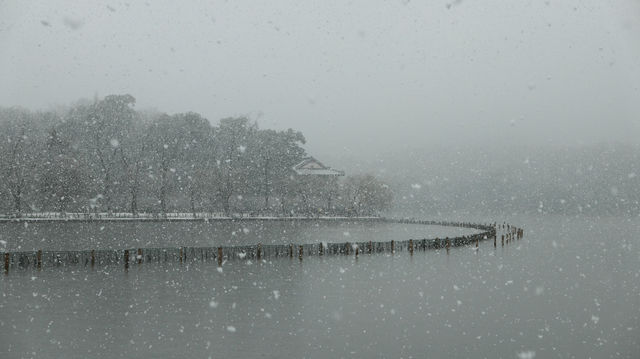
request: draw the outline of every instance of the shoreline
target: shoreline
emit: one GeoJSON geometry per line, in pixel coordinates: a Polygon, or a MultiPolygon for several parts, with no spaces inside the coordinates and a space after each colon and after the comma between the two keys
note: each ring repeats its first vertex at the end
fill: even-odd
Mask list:
{"type": "Polygon", "coordinates": [[[0,217],[0,223],[45,222],[155,222],[170,222],[174,221],[195,222],[200,221],[204,222],[215,221],[236,221],[251,220],[274,221],[299,220],[321,220],[326,221],[335,220],[346,221],[350,220],[365,221],[377,221],[384,220],[386,217],[376,216],[273,216],[240,214],[231,216],[227,216],[217,213],[196,213],[195,217],[192,213],[168,213],[165,215],[142,213],[135,216],[130,213],[116,213],[112,214],[102,213],[97,214],[77,213],[31,213],[18,217],[0,217]]]}

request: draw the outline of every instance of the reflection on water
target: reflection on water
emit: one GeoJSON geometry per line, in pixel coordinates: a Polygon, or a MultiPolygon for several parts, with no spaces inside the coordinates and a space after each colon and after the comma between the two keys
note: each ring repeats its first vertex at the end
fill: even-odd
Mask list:
{"type": "Polygon", "coordinates": [[[0,358],[167,357],[314,357],[461,357],[516,358],[534,354],[536,358],[560,357],[635,358],[640,351],[640,242],[640,221],[619,219],[574,219],[549,217],[514,220],[528,231],[522,240],[495,249],[490,241],[482,242],[478,251],[471,247],[453,248],[447,255],[445,250],[387,255],[312,257],[255,262],[230,261],[219,272],[214,263],[170,264],[133,266],[127,273],[117,266],[94,270],[68,267],[53,271],[15,271],[0,279],[0,358]]]}
{"type": "Polygon", "coordinates": [[[451,237],[476,233],[475,229],[364,221],[347,222],[324,220],[282,221],[248,220],[243,221],[179,222],[70,222],[0,223],[0,240],[7,241],[7,250],[70,250],[115,249],[134,247],[222,246],[256,244],[319,243],[317,242],[375,241],[406,240],[410,238],[420,238],[451,237]]]}

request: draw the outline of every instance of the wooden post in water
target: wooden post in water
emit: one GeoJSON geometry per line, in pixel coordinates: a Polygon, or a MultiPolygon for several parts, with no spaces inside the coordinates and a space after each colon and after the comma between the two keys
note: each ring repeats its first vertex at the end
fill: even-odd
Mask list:
{"type": "Polygon", "coordinates": [[[369,241],[368,247],[369,253],[370,255],[372,252],[372,241],[369,241]]]}
{"type": "Polygon", "coordinates": [[[409,250],[411,255],[413,255],[414,248],[412,247],[414,247],[413,244],[413,239],[410,239],[409,242],[409,250]]]}
{"type": "Polygon", "coordinates": [[[180,247],[179,250],[179,260],[181,264],[183,261],[183,247],[180,247]]]}
{"type": "Polygon", "coordinates": [[[446,239],[446,248],[447,254],[449,253],[450,245],[450,240],[447,236],[446,239]]]}
{"type": "Polygon", "coordinates": [[[504,235],[505,234],[501,235],[501,243],[503,247],[504,245],[504,235]]]}
{"type": "Polygon", "coordinates": [[[291,259],[293,256],[293,244],[290,244],[289,249],[289,255],[291,259]]]}
{"type": "Polygon", "coordinates": [[[125,270],[127,270],[129,267],[129,251],[127,248],[124,253],[125,270]]]}
{"type": "Polygon", "coordinates": [[[393,240],[391,240],[391,252],[394,253],[395,249],[395,241],[393,240]]]}
{"type": "Polygon", "coordinates": [[[10,260],[10,253],[4,253],[4,268],[5,274],[8,274],[9,270],[10,260]]]}
{"type": "Polygon", "coordinates": [[[324,247],[323,243],[321,241],[319,244],[318,253],[321,257],[323,255],[324,247]]]}
{"type": "Polygon", "coordinates": [[[137,260],[138,264],[142,264],[142,249],[140,248],[138,248],[137,253],[137,260]]]}
{"type": "Polygon", "coordinates": [[[358,257],[359,251],[359,246],[356,245],[355,252],[355,257],[358,257]]]}
{"type": "Polygon", "coordinates": [[[91,250],[91,267],[94,267],[95,263],[95,250],[91,250]]]}
{"type": "Polygon", "coordinates": [[[218,261],[218,266],[220,266],[222,265],[223,253],[222,247],[218,247],[218,253],[217,257],[218,261]]]}
{"type": "Polygon", "coordinates": [[[37,269],[40,270],[41,270],[42,266],[42,250],[38,250],[37,253],[37,269]]]}
{"type": "Polygon", "coordinates": [[[257,260],[261,260],[261,245],[259,242],[257,245],[257,252],[256,250],[257,256],[257,260]]]}
{"type": "Polygon", "coordinates": [[[303,245],[299,245],[299,259],[302,260],[303,254],[303,245]]]}
{"type": "Polygon", "coordinates": [[[480,237],[476,236],[476,248],[480,247],[479,246],[479,238],[480,237]]]}
{"type": "Polygon", "coordinates": [[[497,236],[498,235],[494,234],[494,248],[498,247],[497,246],[497,236]]]}

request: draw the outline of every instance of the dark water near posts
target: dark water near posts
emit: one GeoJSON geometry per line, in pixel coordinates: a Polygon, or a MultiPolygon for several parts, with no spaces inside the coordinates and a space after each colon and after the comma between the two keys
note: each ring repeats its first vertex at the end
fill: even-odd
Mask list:
{"type": "MultiPolygon", "coordinates": [[[[94,269],[70,267],[44,271],[18,270],[0,278],[0,358],[116,358],[201,357],[276,358],[284,357],[439,358],[638,358],[640,354],[640,219],[607,218],[529,217],[510,221],[525,228],[525,238],[494,250],[492,241],[481,242],[478,252],[471,247],[425,252],[348,256],[309,257],[258,262],[229,261],[219,271],[215,263],[170,264],[133,266],[127,273],[117,266],[94,269]]],[[[328,230],[339,236],[356,233],[358,226],[343,225],[328,230]]]]}

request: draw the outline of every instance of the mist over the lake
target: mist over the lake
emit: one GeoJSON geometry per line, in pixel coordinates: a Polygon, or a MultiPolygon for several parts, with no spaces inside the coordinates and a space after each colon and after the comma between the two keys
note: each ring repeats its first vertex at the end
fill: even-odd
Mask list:
{"type": "Polygon", "coordinates": [[[505,1],[399,1],[326,1],[316,4],[281,1],[265,3],[225,1],[176,3],[171,1],[94,3],[78,1],[0,2],[0,105],[44,109],[69,104],[82,98],[129,93],[136,97],[138,109],[154,108],[169,113],[196,111],[213,122],[225,117],[247,115],[267,128],[300,130],[307,136],[310,153],[339,157],[346,153],[357,158],[367,158],[392,152],[429,151],[432,145],[532,144],[544,147],[618,141],[635,143],[640,131],[640,41],[640,5],[635,1],[536,1],[516,3],[505,1]]]}

